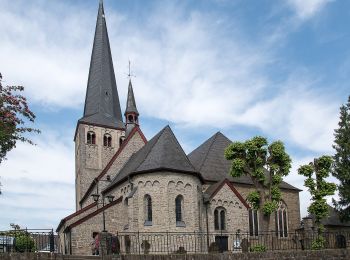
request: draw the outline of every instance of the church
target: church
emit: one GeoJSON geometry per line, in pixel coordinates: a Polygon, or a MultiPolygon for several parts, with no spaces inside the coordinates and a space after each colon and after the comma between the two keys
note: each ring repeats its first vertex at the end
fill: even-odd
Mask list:
{"type": "MultiPolygon", "coordinates": [[[[250,208],[246,200],[247,196],[254,188],[249,177],[232,178],[229,174],[230,164],[224,157],[224,150],[232,141],[220,132],[208,134],[208,139],[187,155],[169,126],[165,126],[153,137],[149,140],[144,136],[140,122],[143,113],[137,109],[137,93],[134,93],[131,78],[128,85],[127,103],[123,115],[120,105],[105,17],[103,2],[100,0],[99,6],[87,85],[83,117],[78,120],[74,137],[75,147],[75,181],[76,211],[62,219],[57,228],[60,240],[61,251],[66,254],[91,255],[91,243],[94,234],[104,231],[114,235],[124,235],[124,244],[131,253],[133,249],[131,237],[136,234],[155,234],[175,233],[182,234],[207,234],[206,240],[191,246],[196,250],[209,251],[209,236],[224,243],[227,251],[235,244],[229,234],[247,233],[252,239],[259,234],[259,212],[250,208]]],[[[282,200],[276,213],[271,219],[275,237],[281,239],[288,237],[288,231],[294,231],[300,224],[299,189],[283,181],[280,186],[282,193],[282,200]]],[[[157,242],[151,239],[147,239],[148,249],[157,242]]],[[[179,249],[176,245],[171,251],[174,252],[179,249]]],[[[183,250],[192,250],[183,245],[183,250]]],[[[145,248],[144,242],[141,247],[145,248]]]]}

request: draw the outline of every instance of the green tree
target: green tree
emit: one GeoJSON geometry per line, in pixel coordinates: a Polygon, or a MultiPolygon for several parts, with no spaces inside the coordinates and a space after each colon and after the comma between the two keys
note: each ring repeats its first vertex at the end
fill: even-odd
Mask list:
{"type": "Polygon", "coordinates": [[[291,157],[286,153],[284,145],[281,141],[276,141],[268,145],[267,139],[263,137],[258,136],[244,142],[234,142],[227,147],[225,151],[225,158],[232,161],[230,175],[234,177],[239,177],[244,174],[250,177],[256,190],[248,195],[247,199],[254,209],[261,210],[264,214],[260,214],[261,231],[269,231],[270,217],[273,212],[278,208],[278,203],[281,199],[281,192],[279,186],[282,181],[283,177],[288,175],[291,167],[291,157]]]}
{"type": "Polygon", "coordinates": [[[336,189],[336,185],[325,180],[329,175],[331,171],[332,163],[332,157],[328,156],[322,156],[319,158],[314,159],[314,162],[311,162],[307,165],[303,165],[298,168],[298,173],[306,177],[304,184],[308,189],[311,195],[311,200],[312,202],[308,208],[308,212],[315,217],[315,223],[317,227],[317,235],[316,239],[312,243],[312,249],[319,249],[323,248],[325,242],[322,233],[324,229],[320,221],[324,218],[328,216],[328,206],[325,197],[328,196],[334,195],[336,189]]]}
{"type": "Polygon", "coordinates": [[[339,200],[337,201],[333,200],[334,205],[339,214],[342,221],[346,221],[350,220],[350,96],[349,96],[347,104],[340,107],[340,119],[338,124],[339,128],[335,130],[335,143],[333,146],[336,152],[334,156],[334,166],[331,174],[339,180],[338,190],[339,200]]]}
{"type": "Polygon", "coordinates": [[[32,144],[34,143],[24,135],[29,132],[34,132],[39,133],[39,130],[28,127],[25,126],[25,120],[29,120],[30,122],[34,122],[35,116],[33,112],[29,109],[26,98],[22,95],[18,94],[18,92],[22,92],[24,90],[23,86],[2,86],[2,76],[0,72],[0,164],[6,157],[7,153],[11,150],[16,147],[16,142],[19,141],[26,142],[32,144]]]}

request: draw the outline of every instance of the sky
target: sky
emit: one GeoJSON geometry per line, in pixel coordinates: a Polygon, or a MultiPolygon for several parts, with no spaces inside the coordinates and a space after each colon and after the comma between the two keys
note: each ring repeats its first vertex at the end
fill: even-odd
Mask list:
{"type": "MultiPolygon", "coordinates": [[[[285,180],[300,189],[301,216],[306,216],[311,197],[303,186],[304,177],[297,175],[297,168],[324,154],[332,155],[333,134],[339,120],[339,107],[345,103],[350,93],[349,83],[350,73],[350,36],[348,26],[350,22],[350,1],[329,0],[260,0],[171,0],[146,1],[142,0],[104,0],[107,24],[122,111],[125,109],[128,81],[128,61],[131,60],[132,79],[136,101],[140,115],[141,129],[149,140],[168,123],[187,154],[219,130],[233,141],[242,141],[257,135],[265,136],[270,141],[282,140],[293,161],[293,168],[285,180]]],[[[2,193],[0,197],[0,230],[10,229],[10,222],[29,228],[56,228],[61,218],[75,211],[74,178],[74,133],[77,121],[82,115],[99,0],[0,0],[0,68],[4,85],[23,85],[31,107],[37,117],[34,127],[39,128],[42,134],[30,136],[37,146],[19,143],[0,166],[0,177],[2,193]]]]}

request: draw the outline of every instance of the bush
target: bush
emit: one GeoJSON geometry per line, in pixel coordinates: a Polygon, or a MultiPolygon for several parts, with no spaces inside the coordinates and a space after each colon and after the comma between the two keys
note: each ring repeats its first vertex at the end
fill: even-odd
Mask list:
{"type": "Polygon", "coordinates": [[[15,239],[15,250],[18,252],[26,252],[26,251],[30,252],[34,252],[36,248],[35,247],[35,243],[33,238],[28,235],[23,235],[25,234],[18,236],[15,239]]]}
{"type": "Polygon", "coordinates": [[[250,247],[250,251],[253,252],[266,252],[266,246],[258,244],[257,245],[250,247]]]}
{"type": "Polygon", "coordinates": [[[318,236],[317,238],[312,241],[311,248],[314,250],[318,250],[323,249],[325,244],[325,240],[322,236],[318,236]]]}

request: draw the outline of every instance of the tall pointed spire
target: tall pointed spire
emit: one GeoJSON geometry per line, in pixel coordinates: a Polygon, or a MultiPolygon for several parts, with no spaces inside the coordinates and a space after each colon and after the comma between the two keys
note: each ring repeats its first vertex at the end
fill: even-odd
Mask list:
{"type": "Polygon", "coordinates": [[[108,35],[104,11],[103,2],[104,1],[100,0],[96,25],[93,47],[91,58],[89,74],[85,101],[84,114],[83,118],[80,119],[79,122],[99,125],[117,128],[124,128],[125,126],[123,122],[122,117],[114,70],[111,52],[108,35]]]}

